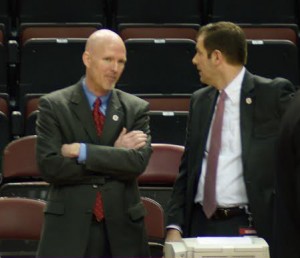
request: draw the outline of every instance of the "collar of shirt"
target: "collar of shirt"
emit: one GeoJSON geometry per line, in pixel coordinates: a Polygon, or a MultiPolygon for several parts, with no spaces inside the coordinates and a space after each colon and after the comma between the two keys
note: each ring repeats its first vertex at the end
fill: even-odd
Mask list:
{"type": "Polygon", "coordinates": [[[225,90],[227,96],[234,104],[239,102],[240,100],[240,93],[245,72],[245,67],[243,67],[241,71],[239,73],[228,85],[224,90],[225,90]]]}
{"type": "MultiPolygon", "coordinates": [[[[88,102],[92,111],[93,107],[95,101],[97,97],[89,90],[86,84],[85,77],[82,81],[82,84],[84,92],[88,100],[88,102]]],[[[100,96],[101,101],[101,105],[100,109],[103,114],[106,115],[107,108],[111,95],[111,91],[110,93],[104,96],[100,96]]]]}

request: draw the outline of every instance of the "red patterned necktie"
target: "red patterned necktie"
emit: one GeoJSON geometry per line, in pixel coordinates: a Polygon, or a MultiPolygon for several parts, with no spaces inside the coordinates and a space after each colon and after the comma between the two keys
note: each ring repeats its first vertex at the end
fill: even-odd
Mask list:
{"type": "Polygon", "coordinates": [[[221,142],[223,119],[224,111],[224,107],[226,95],[225,91],[223,90],[220,95],[213,123],[212,125],[210,142],[208,155],[207,160],[207,165],[204,189],[203,210],[208,219],[212,216],[215,211],[217,207],[216,198],[216,178],[218,163],[219,155],[221,147],[221,142]]]}
{"type": "MultiPolygon", "coordinates": [[[[104,114],[100,111],[101,101],[98,97],[94,103],[93,113],[93,117],[97,131],[98,136],[101,136],[103,129],[105,118],[104,114]]],[[[93,212],[97,220],[97,221],[101,221],[104,217],[103,202],[101,193],[98,190],[96,197],[96,199],[94,207],[93,212]]]]}
{"type": "Polygon", "coordinates": [[[94,103],[93,114],[93,116],[98,135],[101,136],[105,120],[105,116],[100,110],[101,103],[101,99],[99,98],[97,98],[94,103]]]}

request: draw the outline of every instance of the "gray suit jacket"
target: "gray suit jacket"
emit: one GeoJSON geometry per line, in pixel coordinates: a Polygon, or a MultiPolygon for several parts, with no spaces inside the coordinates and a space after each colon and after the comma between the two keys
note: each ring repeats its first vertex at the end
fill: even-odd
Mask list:
{"type": "Polygon", "coordinates": [[[38,253],[42,257],[78,257],[83,256],[87,245],[90,224],[92,219],[92,211],[99,185],[101,190],[104,203],[105,219],[111,250],[113,256],[148,256],[148,248],[143,219],[145,214],[145,209],[141,202],[136,179],[145,169],[151,154],[150,134],[148,111],[148,103],[134,96],[116,89],[113,90],[108,107],[102,136],[98,137],[88,102],[82,88],[82,83],[78,83],[67,88],[48,94],[41,98],[39,108],[40,113],[37,122],[37,157],[39,168],[45,180],[50,183],[50,187],[45,214],[45,222],[38,253]],[[141,130],[148,134],[148,141],[146,146],[138,150],[130,150],[123,148],[116,148],[112,146],[123,128],[130,130],[141,130]],[[60,150],[63,143],[83,142],[87,144],[87,158],[85,164],[78,164],[77,159],[63,157],[60,150]]]}
{"type": "MultiPolygon", "coordinates": [[[[284,79],[276,79],[272,80],[253,75],[246,71],[242,84],[240,104],[240,119],[242,150],[242,158],[244,177],[249,203],[254,219],[254,223],[259,235],[264,238],[270,243],[272,242],[273,216],[274,183],[276,167],[276,145],[281,117],[292,97],[294,90],[294,86],[288,81],[284,79]]],[[[217,90],[210,86],[197,91],[192,95],[190,109],[185,151],[180,168],[179,175],[175,184],[171,199],[168,205],[167,212],[167,225],[174,224],[181,226],[185,237],[188,237],[190,233],[190,223],[194,200],[201,171],[203,157],[217,94],[217,90]]]]}

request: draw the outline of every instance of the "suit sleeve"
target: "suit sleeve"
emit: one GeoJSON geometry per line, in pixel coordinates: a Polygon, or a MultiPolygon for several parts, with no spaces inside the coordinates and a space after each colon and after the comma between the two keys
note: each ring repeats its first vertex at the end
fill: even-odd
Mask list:
{"type": "Polygon", "coordinates": [[[61,131],[61,127],[57,118],[53,107],[51,101],[44,97],[41,97],[39,104],[39,112],[36,126],[37,134],[37,138],[36,153],[38,165],[41,173],[43,177],[47,182],[52,183],[70,184],[82,181],[84,179],[86,172],[83,166],[78,164],[75,159],[66,158],[61,155],[61,147],[64,141],[61,131]]]}
{"type": "Polygon", "coordinates": [[[277,85],[280,90],[278,92],[279,95],[277,99],[278,99],[279,103],[278,104],[280,117],[282,117],[286,110],[290,104],[292,99],[293,99],[295,91],[295,86],[289,81],[285,79],[274,79],[275,88],[277,85]]]}
{"type": "Polygon", "coordinates": [[[188,174],[188,160],[190,150],[189,146],[194,143],[191,143],[190,134],[192,127],[190,121],[193,114],[193,109],[191,108],[193,105],[193,96],[191,100],[189,112],[189,117],[187,127],[186,137],[185,150],[181,162],[179,169],[179,173],[173,188],[172,194],[170,200],[167,205],[166,214],[167,215],[166,220],[166,225],[176,225],[180,227],[185,232],[184,226],[185,222],[185,214],[186,206],[191,204],[187,204],[186,199],[187,201],[188,174]]]}

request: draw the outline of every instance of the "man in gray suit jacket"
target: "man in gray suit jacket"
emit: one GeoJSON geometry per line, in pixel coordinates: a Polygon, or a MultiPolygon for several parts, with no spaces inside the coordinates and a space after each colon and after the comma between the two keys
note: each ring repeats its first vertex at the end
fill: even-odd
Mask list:
{"type": "Polygon", "coordinates": [[[106,257],[113,256],[142,257],[149,255],[147,240],[144,223],[145,209],[140,199],[136,178],[145,170],[151,154],[150,134],[148,111],[148,103],[134,96],[114,88],[116,83],[123,71],[126,61],[126,50],[122,39],[114,32],[107,30],[99,30],[92,34],[87,41],[85,50],[83,54],[83,61],[86,68],[86,75],[76,84],[61,90],[48,94],[41,98],[39,106],[39,116],[37,122],[37,158],[39,167],[43,177],[50,185],[45,212],[45,220],[41,239],[38,251],[38,257],[106,257]],[[102,133],[99,137],[93,118],[92,111],[94,103],[98,97],[102,101],[99,111],[106,116],[102,133]],[[93,212],[97,193],[101,193],[104,219],[98,221],[93,212]]]}
{"type": "Polygon", "coordinates": [[[276,166],[276,145],[281,118],[293,95],[294,87],[289,81],[279,78],[272,80],[253,75],[245,69],[247,54],[247,45],[244,33],[240,27],[230,22],[219,22],[213,24],[209,24],[201,28],[197,37],[196,53],[192,61],[197,67],[202,82],[211,86],[198,90],[192,95],[191,100],[185,150],[179,172],[167,210],[167,232],[166,241],[179,241],[181,237],[210,236],[235,236],[251,234],[255,234],[265,239],[271,246],[273,239],[273,216],[274,182],[276,166]],[[218,140],[212,136],[212,128],[216,115],[215,107],[220,103],[219,95],[225,95],[224,109],[219,152],[217,159],[214,194],[211,214],[205,213],[204,204],[208,202],[206,189],[209,185],[206,180],[210,164],[208,160],[212,145],[218,140]]]}

